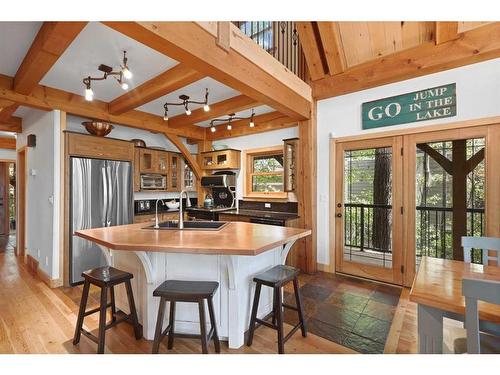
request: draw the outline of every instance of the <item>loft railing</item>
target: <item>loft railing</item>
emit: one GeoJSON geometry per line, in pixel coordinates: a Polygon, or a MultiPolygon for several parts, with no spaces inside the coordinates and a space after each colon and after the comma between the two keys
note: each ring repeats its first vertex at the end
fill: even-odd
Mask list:
{"type": "Polygon", "coordinates": [[[306,77],[306,65],[304,56],[301,45],[299,41],[299,36],[295,22],[291,21],[234,21],[233,23],[245,34],[248,36],[296,75],[300,78],[305,81],[306,77]]]}
{"type": "MultiPolygon", "coordinates": [[[[445,259],[453,259],[452,236],[452,208],[417,206],[416,229],[416,252],[417,260],[424,256],[428,256],[445,259]]],[[[378,211],[389,211],[389,221],[392,205],[359,204],[349,203],[345,205],[344,222],[344,246],[347,253],[355,251],[357,256],[361,256],[365,252],[367,257],[374,257],[373,252],[386,253],[392,253],[390,237],[386,248],[381,248],[374,245],[374,229],[378,211]]],[[[484,208],[467,208],[467,236],[482,236],[484,232],[484,208]]],[[[472,262],[481,264],[481,249],[472,249],[472,262]]]]}

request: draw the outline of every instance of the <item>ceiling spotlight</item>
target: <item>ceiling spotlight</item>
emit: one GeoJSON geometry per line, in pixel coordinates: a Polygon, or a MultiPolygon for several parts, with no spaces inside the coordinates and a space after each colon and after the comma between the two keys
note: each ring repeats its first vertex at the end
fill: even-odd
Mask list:
{"type": "Polygon", "coordinates": [[[85,94],[85,99],[90,102],[93,98],[93,93],[90,87],[91,81],[95,81],[106,80],[109,76],[113,76],[116,80],[123,90],[127,90],[130,86],[122,79],[129,79],[133,76],[131,72],[127,65],[126,51],[124,51],[123,61],[119,71],[113,71],[113,68],[104,64],[99,65],[98,68],[99,71],[103,72],[103,77],[93,77],[89,76],[83,79],[83,82],[86,87],[85,94]]]}
{"type": "Polygon", "coordinates": [[[88,77],[82,80],[85,85],[85,100],[87,101],[91,101],[93,100],[93,96],[94,94],[91,88],[91,77],[88,77]]]}
{"type": "Polygon", "coordinates": [[[168,121],[168,115],[165,113],[164,117],[163,115],[163,120],[166,121],[168,121]]]}
{"type": "Polygon", "coordinates": [[[232,121],[235,120],[250,120],[249,125],[249,127],[255,127],[254,118],[254,111],[252,108],[252,113],[250,117],[238,117],[233,113],[229,114],[227,118],[220,118],[212,119],[210,122],[211,131],[215,133],[215,128],[214,124],[217,122],[222,122],[228,124],[226,126],[227,130],[232,130],[232,121]]]}
{"type": "Polygon", "coordinates": [[[250,117],[249,127],[251,128],[255,127],[254,118],[254,111],[252,108],[252,113],[250,117]]]}
{"type": "Polygon", "coordinates": [[[192,112],[189,108],[189,104],[201,104],[203,105],[203,109],[206,113],[207,112],[211,109],[210,108],[208,104],[208,100],[209,92],[207,87],[206,89],[205,96],[205,100],[203,101],[194,101],[189,99],[191,98],[187,95],[180,95],[179,98],[182,101],[177,103],[166,102],[164,105],[165,112],[169,111],[168,110],[168,106],[184,106],[185,110],[185,114],[189,116],[192,112]]]}

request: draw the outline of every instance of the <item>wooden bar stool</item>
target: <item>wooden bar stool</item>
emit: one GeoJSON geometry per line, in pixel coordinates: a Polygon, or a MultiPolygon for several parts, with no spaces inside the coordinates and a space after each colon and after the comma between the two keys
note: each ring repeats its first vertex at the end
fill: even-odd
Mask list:
{"type": "Polygon", "coordinates": [[[78,345],[82,333],[91,340],[98,344],[97,354],[103,354],[105,346],[105,331],[110,328],[122,322],[126,321],[133,325],[136,339],[139,340],[142,336],[142,331],[138,321],[130,280],[133,278],[133,274],[112,267],[106,266],[89,270],[82,273],[84,280],[84,284],[81,302],[73,341],[73,345],[78,345]],[[129,306],[130,310],[130,314],[117,319],[115,302],[114,287],[120,283],[125,283],[129,306]],[[86,311],[89,291],[91,284],[101,288],[100,306],[92,310],[86,311]],[[83,328],[84,317],[95,313],[100,312],[99,319],[99,328],[97,337],[83,328]],[[112,314],[112,322],[106,325],[106,310],[111,306],[112,314]],[[108,289],[110,292],[110,303],[107,302],[107,297],[108,289]]]}
{"type": "Polygon", "coordinates": [[[208,342],[213,338],[216,353],[220,353],[220,343],[218,335],[213,304],[213,297],[219,286],[219,282],[167,280],[160,285],[153,293],[153,296],[160,297],[160,303],[159,307],[152,353],[157,354],[162,340],[168,333],[168,343],[167,347],[169,350],[173,348],[174,336],[193,338],[200,338],[201,340],[203,354],[208,354],[208,342]],[[198,303],[199,308],[200,330],[200,335],[174,334],[175,310],[176,302],[187,302],[198,303]],[[170,301],[170,310],[168,327],[162,332],[164,316],[166,305],[166,301],[170,301]],[[204,302],[206,298],[207,301],[211,327],[207,335],[206,331],[205,308],[204,302]]]}
{"type": "Polygon", "coordinates": [[[278,331],[278,350],[279,354],[284,354],[284,344],[300,327],[303,337],[307,336],[306,326],[303,313],[298,281],[299,270],[293,267],[282,265],[278,265],[258,275],[253,279],[256,284],[254,299],[251,316],[247,345],[251,347],[253,340],[254,332],[261,324],[278,331]],[[258,308],[262,284],[263,285],[273,288],[273,311],[261,320],[257,318],[258,308]],[[283,338],[283,307],[297,311],[299,319],[299,323],[283,338]],[[282,292],[281,288],[290,281],[293,281],[296,304],[296,307],[283,303],[282,298],[282,292]],[[272,315],[272,323],[265,321],[272,315]]]}

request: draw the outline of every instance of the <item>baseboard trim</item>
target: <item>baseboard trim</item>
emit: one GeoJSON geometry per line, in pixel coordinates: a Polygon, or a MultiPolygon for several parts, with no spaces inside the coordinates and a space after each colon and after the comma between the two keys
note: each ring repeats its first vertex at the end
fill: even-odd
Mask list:
{"type": "Polygon", "coordinates": [[[41,269],[39,267],[37,271],[37,276],[50,288],[57,288],[63,286],[63,280],[61,279],[51,279],[47,273],[41,269]]]}

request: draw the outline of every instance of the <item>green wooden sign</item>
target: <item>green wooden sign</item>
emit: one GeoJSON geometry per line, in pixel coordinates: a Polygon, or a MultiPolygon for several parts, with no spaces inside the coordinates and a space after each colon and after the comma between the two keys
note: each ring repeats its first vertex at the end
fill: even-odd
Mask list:
{"type": "Polygon", "coordinates": [[[441,118],[452,117],[456,115],[456,83],[446,85],[413,92],[405,94],[368,102],[362,104],[362,125],[363,129],[369,129],[393,125],[436,119],[441,118]]]}

